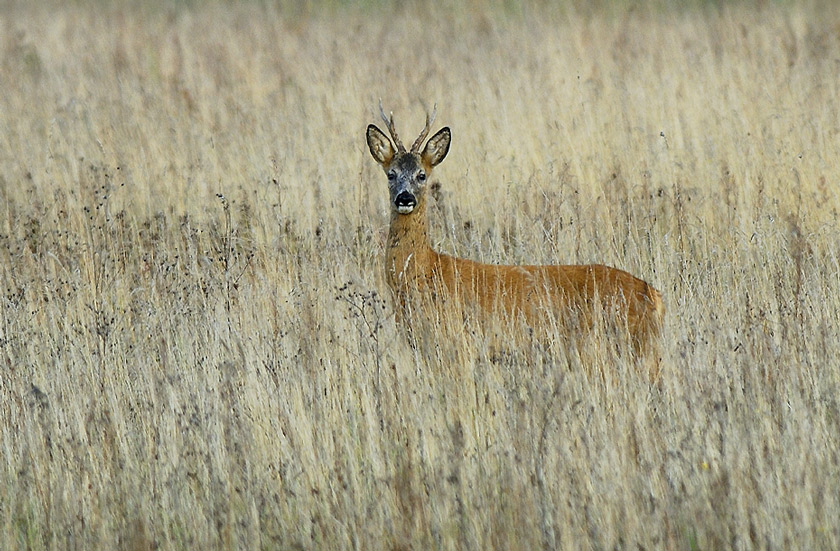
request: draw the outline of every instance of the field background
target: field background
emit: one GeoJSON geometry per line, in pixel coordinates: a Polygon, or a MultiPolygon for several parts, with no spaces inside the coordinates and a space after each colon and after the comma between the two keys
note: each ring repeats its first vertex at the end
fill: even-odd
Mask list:
{"type": "Polygon", "coordinates": [[[0,539],[4,549],[840,549],[840,199],[840,15],[834,2],[631,4],[410,3],[403,5],[163,3],[142,7],[83,0],[70,3],[2,2],[0,14],[0,539]],[[609,346],[593,341],[494,349],[481,322],[431,324],[417,349],[397,329],[382,267],[388,218],[386,179],[365,148],[364,128],[377,120],[380,96],[407,142],[421,130],[425,109],[438,105],[438,123],[453,128],[453,149],[433,177],[441,183],[431,212],[433,245],[446,252],[495,263],[606,263],[631,271],[661,289],[667,302],[661,381],[653,386],[609,346]]]}

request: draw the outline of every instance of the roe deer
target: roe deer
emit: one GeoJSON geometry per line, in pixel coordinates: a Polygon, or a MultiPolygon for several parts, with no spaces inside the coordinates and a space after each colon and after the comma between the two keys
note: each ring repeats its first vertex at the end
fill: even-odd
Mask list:
{"type": "Polygon", "coordinates": [[[665,310],[660,293],[649,284],[624,271],[602,265],[489,265],[436,252],[430,246],[426,208],[426,185],[433,169],[444,160],[450,148],[451,132],[448,127],[442,128],[423,145],[435,117],[436,109],[426,117],[426,126],[408,151],[403,145],[395,129],[393,114],[388,119],[380,104],[380,114],[390,133],[390,139],[374,124],[367,126],[366,137],[372,157],[383,167],[388,179],[391,213],[386,249],[386,277],[397,302],[397,314],[400,319],[404,310],[414,298],[421,297],[433,304],[469,303],[485,311],[507,317],[523,316],[532,327],[547,319],[546,314],[550,312],[559,320],[580,316],[585,319],[598,310],[614,315],[619,324],[627,328],[637,357],[646,355],[651,340],[658,337],[665,310]]]}

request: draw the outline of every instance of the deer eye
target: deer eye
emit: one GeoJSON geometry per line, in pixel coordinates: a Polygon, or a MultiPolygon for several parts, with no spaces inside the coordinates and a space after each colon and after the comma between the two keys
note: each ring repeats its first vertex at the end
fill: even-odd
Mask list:
{"type": "Polygon", "coordinates": [[[426,180],[426,176],[425,172],[420,171],[418,175],[418,180],[422,182],[426,180]]]}
{"type": "Polygon", "coordinates": [[[396,172],[394,171],[389,171],[387,174],[387,176],[389,180],[393,180],[396,179],[396,172]]]}

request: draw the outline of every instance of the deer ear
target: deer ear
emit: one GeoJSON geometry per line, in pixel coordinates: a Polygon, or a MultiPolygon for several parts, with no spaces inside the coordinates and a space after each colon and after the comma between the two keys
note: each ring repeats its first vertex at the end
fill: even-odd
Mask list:
{"type": "Polygon", "coordinates": [[[430,167],[434,167],[444,160],[449,150],[451,141],[451,132],[449,127],[444,127],[429,139],[423,151],[422,156],[423,161],[427,163],[430,167]]]}
{"type": "Polygon", "coordinates": [[[366,138],[371,154],[376,161],[383,166],[389,164],[394,155],[394,148],[389,138],[373,124],[367,126],[366,138]]]}

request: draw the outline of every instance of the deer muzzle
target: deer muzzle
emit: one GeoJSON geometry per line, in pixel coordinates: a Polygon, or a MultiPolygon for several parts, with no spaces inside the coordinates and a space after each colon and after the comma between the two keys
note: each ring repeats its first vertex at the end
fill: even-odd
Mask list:
{"type": "Polygon", "coordinates": [[[398,213],[403,214],[408,214],[412,212],[416,206],[417,202],[414,195],[407,191],[403,191],[397,195],[394,200],[394,205],[398,213]]]}

